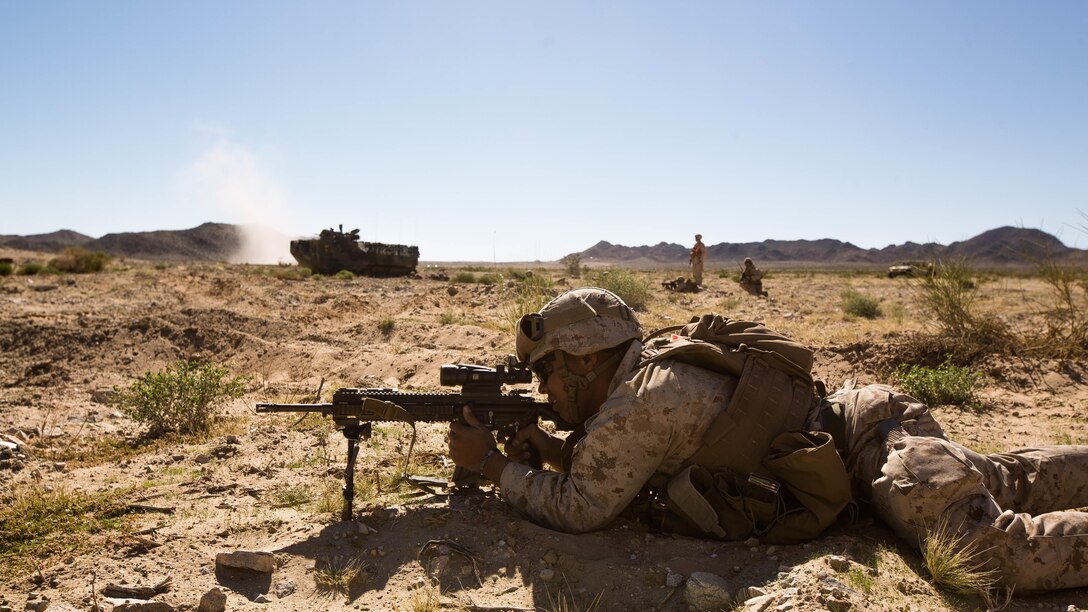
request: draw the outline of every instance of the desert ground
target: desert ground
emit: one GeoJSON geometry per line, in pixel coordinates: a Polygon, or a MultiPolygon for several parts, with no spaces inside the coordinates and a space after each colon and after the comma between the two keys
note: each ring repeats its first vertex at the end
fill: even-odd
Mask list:
{"type": "MultiPolygon", "coordinates": [[[[986,602],[941,591],[933,585],[919,555],[866,514],[805,545],[705,541],[651,532],[639,524],[621,521],[598,533],[570,536],[535,525],[508,508],[494,492],[454,496],[426,494],[399,479],[413,429],[400,423],[379,423],[357,460],[354,521],[339,520],[346,444],[328,419],[255,413],[255,402],[324,402],[337,387],[388,387],[408,391],[439,391],[439,366],[449,363],[499,364],[512,352],[517,280],[527,269],[551,279],[557,291],[587,283],[556,266],[490,266],[495,284],[450,282],[456,268],[420,267],[420,278],[303,277],[291,267],[119,260],[95,274],[0,276],[0,439],[4,444],[0,473],[1,524],[0,610],[192,610],[221,592],[227,610],[684,610],[716,607],[768,610],[985,610],[986,602]],[[224,366],[246,379],[243,397],[228,402],[209,436],[145,438],[145,427],[121,413],[111,399],[143,374],[192,357],[224,366]],[[58,498],[69,500],[57,513],[72,516],[18,548],[11,541],[14,508],[43,506],[58,498]],[[218,555],[254,551],[255,570],[231,569],[218,555]],[[728,592],[731,603],[713,601],[715,585],[728,592]]],[[[651,297],[638,313],[645,329],[677,324],[706,311],[767,324],[816,348],[815,374],[833,388],[846,380],[895,383],[894,368],[906,358],[933,360],[935,356],[904,349],[904,339],[931,331],[910,279],[888,279],[878,271],[766,270],[766,298],[747,294],[732,280],[737,271],[709,267],[703,292],[674,294],[659,284],[682,270],[644,271],[651,297]],[[879,300],[884,314],[872,320],[844,315],[841,294],[848,287],[879,300]]],[[[983,453],[1041,444],[1088,443],[1088,368],[1083,360],[990,356],[972,366],[985,375],[978,408],[933,407],[950,437],[983,453]]],[[[990,274],[980,281],[980,308],[1009,322],[1028,321],[1047,308],[1047,287],[1025,274],[990,274]]],[[[448,478],[445,424],[420,424],[409,472],[448,478]]],[[[1088,589],[1037,595],[1013,594],[1007,610],[1088,610],[1088,589]]],[[[48,255],[3,250],[15,263],[48,255]]]]}

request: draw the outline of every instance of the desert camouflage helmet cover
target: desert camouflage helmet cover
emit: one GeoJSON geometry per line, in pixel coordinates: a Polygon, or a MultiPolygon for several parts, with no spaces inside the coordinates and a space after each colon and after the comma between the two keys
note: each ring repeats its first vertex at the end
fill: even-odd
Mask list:
{"type": "Polygon", "coordinates": [[[525,315],[519,322],[516,334],[516,351],[519,362],[532,363],[557,349],[572,355],[585,355],[618,345],[628,340],[641,337],[642,329],[633,311],[615,294],[600,288],[580,288],[565,293],[548,302],[539,312],[525,315]]]}

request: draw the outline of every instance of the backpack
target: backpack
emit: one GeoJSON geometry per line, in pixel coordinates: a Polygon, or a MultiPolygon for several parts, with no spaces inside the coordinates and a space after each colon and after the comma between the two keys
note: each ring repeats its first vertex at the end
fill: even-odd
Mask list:
{"type": "Polygon", "coordinates": [[[804,432],[805,424],[824,392],[822,384],[812,378],[813,350],[758,323],[733,320],[718,315],[708,314],[693,318],[688,324],[661,329],[646,337],[639,368],[670,359],[738,378],[737,386],[727,406],[709,426],[701,446],[678,475],[651,479],[652,507],[668,510],[653,519],[666,529],[731,540],[758,535],[767,541],[792,542],[813,538],[830,525],[851,502],[849,479],[830,435],[823,432],[804,432]]]}

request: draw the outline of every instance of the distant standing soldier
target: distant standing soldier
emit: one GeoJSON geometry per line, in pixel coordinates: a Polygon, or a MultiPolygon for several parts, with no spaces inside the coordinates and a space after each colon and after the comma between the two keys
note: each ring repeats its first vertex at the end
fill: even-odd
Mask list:
{"type": "Polygon", "coordinates": [[[754,264],[752,258],[745,258],[744,263],[744,267],[740,279],[740,283],[743,288],[754,295],[765,295],[762,288],[762,273],[754,264]]]}
{"type": "Polygon", "coordinates": [[[692,248],[689,258],[693,280],[696,285],[702,286],[702,280],[704,264],[706,259],[706,248],[702,241],[702,234],[695,234],[696,243],[692,248]]]}

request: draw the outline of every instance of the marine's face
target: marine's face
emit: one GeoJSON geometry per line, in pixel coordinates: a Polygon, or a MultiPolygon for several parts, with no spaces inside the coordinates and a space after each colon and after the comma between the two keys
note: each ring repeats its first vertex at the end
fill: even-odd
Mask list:
{"type": "Polygon", "coordinates": [[[557,351],[549,354],[534,363],[533,369],[539,381],[538,392],[546,395],[550,404],[559,416],[571,423],[576,422],[578,411],[576,407],[572,406],[566,390],[562,374],[556,368],[558,358],[564,360],[564,366],[568,365],[564,356],[557,351]]]}

